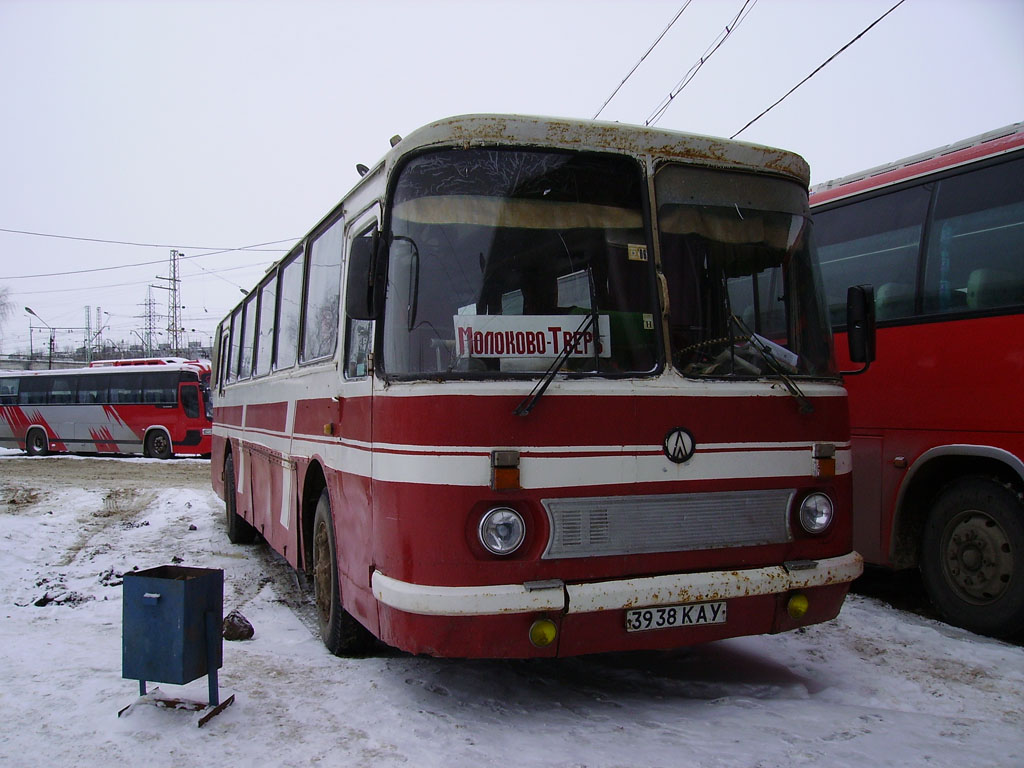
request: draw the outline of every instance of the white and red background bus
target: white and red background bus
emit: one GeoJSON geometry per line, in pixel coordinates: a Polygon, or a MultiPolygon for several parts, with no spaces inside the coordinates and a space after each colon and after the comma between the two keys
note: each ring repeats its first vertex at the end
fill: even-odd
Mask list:
{"type": "Polygon", "coordinates": [[[1006,636],[1024,628],[1024,265],[1024,124],[1018,124],[814,188],[811,196],[819,257],[835,325],[845,324],[843,301],[848,285],[873,284],[878,325],[876,362],[862,375],[848,377],[854,462],[855,546],[868,562],[899,569],[919,567],[929,596],[941,615],[951,622],[982,632],[1006,636]]]}
{"type": "Polygon", "coordinates": [[[211,449],[212,409],[208,384],[210,372],[208,363],[177,358],[141,361],[98,361],[89,367],[40,371],[0,371],[0,446],[19,448],[34,456],[52,452],[87,452],[143,455],[164,459],[176,455],[208,455],[211,449]]]}
{"type": "Polygon", "coordinates": [[[788,630],[835,617],[862,561],[851,547],[850,448],[846,396],[835,368],[826,311],[808,235],[807,164],[788,152],[686,134],[595,122],[502,116],[469,116],[432,123],[405,138],[274,268],[220,326],[214,366],[215,410],[211,481],[225,500],[230,539],[249,542],[258,534],[313,581],[323,641],[336,654],[359,652],[372,636],[409,652],[462,657],[528,657],[681,646],[726,637],[788,630]]]}

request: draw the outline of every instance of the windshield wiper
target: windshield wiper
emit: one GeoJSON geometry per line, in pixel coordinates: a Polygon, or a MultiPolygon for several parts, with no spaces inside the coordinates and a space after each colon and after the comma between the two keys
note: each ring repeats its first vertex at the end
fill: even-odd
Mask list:
{"type": "Polygon", "coordinates": [[[808,414],[813,413],[814,409],[813,405],[785,369],[784,365],[776,356],[772,348],[772,342],[751,331],[737,315],[731,315],[732,320],[745,336],[750,346],[754,348],[772,371],[776,374],[790,393],[799,403],[799,409],[801,413],[808,414]]]}
{"type": "Polygon", "coordinates": [[[524,400],[514,410],[515,415],[526,416],[530,413],[555,377],[562,368],[570,356],[572,351],[583,336],[595,322],[596,314],[592,313],[585,316],[581,323],[574,333],[569,343],[564,345],[561,351],[552,362],[542,378],[524,400]]]}

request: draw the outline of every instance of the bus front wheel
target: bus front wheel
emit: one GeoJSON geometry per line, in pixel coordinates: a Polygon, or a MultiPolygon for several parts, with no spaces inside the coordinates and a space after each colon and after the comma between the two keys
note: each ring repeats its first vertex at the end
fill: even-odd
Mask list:
{"type": "Polygon", "coordinates": [[[1018,491],[992,478],[977,476],[957,480],[940,492],[926,522],[922,539],[921,566],[922,580],[932,602],[942,617],[951,623],[979,633],[997,636],[1012,635],[1024,629],[1024,504],[1018,491]]]}
{"type": "Polygon", "coordinates": [[[329,492],[324,488],[317,503],[313,528],[312,557],[313,582],[317,617],[322,640],[329,651],[336,656],[350,656],[365,653],[371,645],[372,637],[367,630],[342,607],[337,560],[337,552],[329,492]]]}
{"type": "Polygon", "coordinates": [[[25,449],[28,456],[35,456],[45,455],[48,451],[48,439],[43,429],[35,428],[30,430],[26,436],[25,449]]]}
{"type": "Polygon", "coordinates": [[[164,459],[169,459],[172,455],[172,449],[171,442],[167,434],[160,430],[152,430],[145,438],[144,450],[145,456],[153,458],[164,459]]]}

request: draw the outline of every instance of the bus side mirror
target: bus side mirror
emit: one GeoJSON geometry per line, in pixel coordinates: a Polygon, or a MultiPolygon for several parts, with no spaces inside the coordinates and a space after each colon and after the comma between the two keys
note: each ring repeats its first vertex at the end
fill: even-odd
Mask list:
{"type": "Polygon", "coordinates": [[[370,236],[363,235],[354,239],[350,247],[346,299],[346,312],[349,317],[356,320],[372,320],[376,319],[383,296],[384,281],[381,266],[383,260],[378,258],[379,232],[375,229],[370,236]]]}
{"type": "Polygon", "coordinates": [[[852,362],[865,364],[863,369],[851,373],[863,373],[875,359],[876,331],[874,291],[872,285],[849,286],[847,297],[847,335],[849,356],[852,362]]]}

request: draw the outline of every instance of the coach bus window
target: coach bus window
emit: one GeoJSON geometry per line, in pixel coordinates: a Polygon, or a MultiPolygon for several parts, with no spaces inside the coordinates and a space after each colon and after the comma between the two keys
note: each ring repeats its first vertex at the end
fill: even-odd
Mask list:
{"type": "Polygon", "coordinates": [[[256,304],[257,294],[253,292],[245,302],[242,315],[242,324],[243,328],[240,354],[239,379],[249,379],[252,374],[253,360],[256,332],[256,304]]]}
{"type": "Polygon", "coordinates": [[[17,404],[18,400],[19,384],[20,379],[15,377],[0,378],[0,404],[7,405],[12,405],[17,404]]]}
{"type": "Polygon", "coordinates": [[[227,381],[232,382],[238,379],[238,362],[241,356],[242,332],[242,310],[238,307],[231,316],[231,339],[230,352],[228,360],[228,368],[227,381]]]}
{"type": "Polygon", "coordinates": [[[51,387],[48,399],[48,403],[53,404],[69,404],[75,402],[76,392],[76,380],[72,377],[55,377],[51,379],[51,387]]]}
{"type": "Polygon", "coordinates": [[[177,389],[179,378],[179,373],[148,373],[143,375],[142,382],[142,402],[149,404],[175,404],[177,400],[177,389]]]}
{"type": "Polygon", "coordinates": [[[300,312],[302,297],[302,287],[304,264],[304,252],[300,250],[283,268],[280,290],[279,309],[275,331],[277,335],[276,350],[277,359],[275,368],[279,369],[292,367],[297,360],[300,312]]]}
{"type": "Polygon", "coordinates": [[[49,382],[47,377],[34,376],[36,377],[23,377],[21,381],[18,403],[20,405],[40,405],[46,403],[47,395],[49,388],[49,382]]]}
{"type": "Polygon", "coordinates": [[[303,334],[303,362],[332,355],[336,345],[338,329],[343,236],[344,232],[344,219],[339,219],[315,239],[310,247],[303,334]]]}
{"type": "Polygon", "coordinates": [[[663,267],[669,289],[670,327],[673,363],[686,376],[759,376],[769,373],[778,362],[788,373],[819,376],[835,376],[831,360],[831,339],[819,278],[809,241],[810,223],[806,193],[798,184],[780,179],[666,164],[657,173],[655,182],[663,267]],[[772,349],[769,360],[763,350],[772,349]]]}
{"type": "Polygon", "coordinates": [[[846,290],[853,285],[869,283],[875,287],[876,316],[879,321],[912,316],[915,310],[915,287],[921,238],[931,192],[929,185],[906,189],[860,202],[856,205],[815,212],[815,239],[833,325],[845,325],[846,290]]]}
{"type": "Polygon", "coordinates": [[[142,402],[142,375],[137,373],[126,373],[113,376],[110,385],[110,402],[117,404],[137,404],[142,402]]]}
{"type": "Polygon", "coordinates": [[[571,351],[563,370],[570,374],[628,375],[655,371],[659,364],[653,267],[643,224],[643,178],[637,162],[622,156],[508,149],[472,149],[431,152],[415,157],[402,168],[394,192],[383,338],[384,373],[399,378],[542,375],[564,348],[571,351]]]}
{"type": "Polygon", "coordinates": [[[108,383],[109,377],[106,375],[92,375],[88,376],[82,376],[79,381],[77,402],[84,404],[100,404],[108,402],[108,383]]]}
{"type": "Polygon", "coordinates": [[[924,311],[936,313],[975,310],[983,311],[1024,304],[1024,162],[1023,158],[942,180],[938,184],[929,235],[925,268],[924,311]]]}
{"type": "Polygon", "coordinates": [[[259,289],[259,320],[256,356],[256,376],[267,375],[271,370],[273,351],[274,321],[276,310],[276,296],[277,276],[275,272],[259,289]]]}

